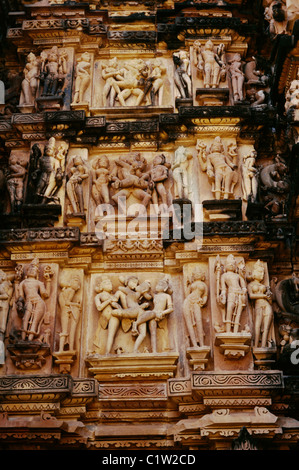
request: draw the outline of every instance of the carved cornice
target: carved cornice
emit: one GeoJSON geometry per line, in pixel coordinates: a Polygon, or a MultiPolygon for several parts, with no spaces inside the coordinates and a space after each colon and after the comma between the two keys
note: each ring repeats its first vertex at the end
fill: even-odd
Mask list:
{"type": "Polygon", "coordinates": [[[70,393],[72,389],[72,377],[67,375],[52,375],[48,376],[30,376],[22,377],[10,376],[0,377],[0,396],[11,394],[16,395],[29,395],[35,393],[70,393]]]}
{"type": "Polygon", "coordinates": [[[71,241],[75,242],[79,241],[79,237],[80,233],[79,228],[75,227],[69,228],[60,228],[56,227],[56,228],[27,229],[5,230],[0,230],[0,243],[6,243],[11,244],[15,243],[19,244],[20,242],[27,243],[51,241],[71,241]]]}
{"type": "Polygon", "coordinates": [[[224,372],[220,373],[214,372],[192,372],[190,378],[172,379],[168,380],[168,391],[170,396],[174,396],[191,395],[193,391],[202,396],[217,394],[219,390],[224,393],[234,392],[236,390],[245,392],[273,390],[281,391],[284,387],[283,375],[281,371],[256,371],[246,372],[240,371],[235,373],[229,372],[224,372]]]}

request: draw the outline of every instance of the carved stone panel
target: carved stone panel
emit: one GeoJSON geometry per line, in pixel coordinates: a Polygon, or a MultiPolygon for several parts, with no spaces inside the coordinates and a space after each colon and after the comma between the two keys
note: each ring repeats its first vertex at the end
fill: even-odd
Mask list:
{"type": "Polygon", "coordinates": [[[54,324],[56,312],[57,282],[58,266],[54,264],[44,264],[39,262],[38,258],[34,258],[31,262],[23,265],[17,265],[14,283],[14,292],[8,321],[6,347],[8,351],[6,362],[6,366],[2,372],[8,374],[18,373],[18,371],[32,373],[32,371],[41,370],[45,373],[51,373],[52,361],[51,354],[53,347],[54,324]]]}
{"type": "Polygon", "coordinates": [[[143,108],[143,113],[169,111],[173,110],[174,95],[173,92],[173,64],[166,59],[162,58],[135,58],[123,59],[120,57],[114,57],[109,60],[105,60],[95,61],[95,76],[93,94],[92,111],[98,113],[103,112],[118,115],[123,115],[128,111],[137,111],[138,107],[143,108]]]}
{"type": "Polygon", "coordinates": [[[173,290],[177,284],[178,280],[174,281],[161,273],[148,272],[137,274],[129,273],[125,275],[119,274],[102,274],[92,275],[91,281],[90,294],[88,302],[89,319],[85,318],[87,333],[87,354],[92,355],[110,355],[114,356],[126,354],[141,355],[145,353],[164,354],[176,350],[176,323],[181,320],[177,319],[178,312],[174,313],[175,309],[173,290]]]}

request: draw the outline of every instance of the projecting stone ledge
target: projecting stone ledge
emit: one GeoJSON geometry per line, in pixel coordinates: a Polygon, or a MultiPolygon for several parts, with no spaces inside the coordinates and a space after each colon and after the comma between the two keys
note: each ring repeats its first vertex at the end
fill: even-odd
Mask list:
{"type": "Polygon", "coordinates": [[[160,380],[172,378],[176,370],[176,366],[179,356],[179,354],[175,352],[171,352],[167,353],[161,353],[153,354],[149,353],[131,354],[109,355],[105,356],[97,354],[91,354],[85,358],[89,373],[93,375],[94,378],[100,381],[105,381],[113,379],[131,380],[134,379],[147,378],[155,380],[160,380]]]}

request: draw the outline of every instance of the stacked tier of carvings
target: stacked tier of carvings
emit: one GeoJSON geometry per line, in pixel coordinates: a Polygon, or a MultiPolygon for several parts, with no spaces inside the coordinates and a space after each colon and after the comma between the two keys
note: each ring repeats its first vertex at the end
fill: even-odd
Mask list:
{"type": "Polygon", "coordinates": [[[8,197],[7,205],[1,208],[4,213],[19,214],[23,204],[45,206],[61,205],[64,201],[63,192],[65,187],[66,201],[66,214],[85,218],[87,203],[84,198],[88,199],[89,192],[96,206],[108,204],[117,205],[119,210],[125,212],[126,203],[128,199],[139,202],[142,207],[147,208],[151,201],[157,211],[166,210],[171,205],[173,198],[184,199],[190,199],[190,176],[192,164],[192,154],[185,147],[181,146],[175,151],[172,163],[168,162],[164,154],[157,154],[150,163],[141,153],[125,154],[114,160],[104,155],[97,156],[91,163],[78,151],[73,155],[68,156],[68,144],[63,141],[57,141],[52,136],[46,144],[33,143],[29,157],[24,151],[12,151],[7,166],[1,168],[1,183],[4,200],[5,192],[8,197]]]}
{"type": "Polygon", "coordinates": [[[61,109],[65,106],[90,105],[92,101],[102,107],[111,108],[118,106],[161,106],[172,102],[171,94],[183,104],[185,99],[192,103],[195,99],[194,86],[208,90],[210,94],[224,87],[231,89],[231,99],[234,104],[242,103],[254,106],[267,106],[271,69],[267,61],[260,57],[252,57],[245,61],[239,53],[226,53],[224,44],[215,45],[211,39],[203,43],[196,39],[189,50],[180,50],[172,54],[173,63],[169,64],[167,59],[130,59],[125,61],[115,57],[107,61],[103,60],[98,63],[90,52],[84,52],[76,58],[73,66],[72,53],[68,50],[54,46],[50,49],[45,50],[37,57],[32,51],[27,56],[22,78],[19,73],[10,72],[9,81],[6,76],[6,92],[3,87],[3,97],[4,113],[9,114],[20,111],[26,113],[36,110],[61,109]],[[66,103],[66,90],[71,87],[71,78],[73,74],[72,103],[66,103]],[[20,96],[18,106],[14,106],[16,94],[20,96]],[[96,69],[102,70],[99,76],[96,69]],[[97,78],[95,84],[93,78],[97,78]]]}
{"type": "MultiPolygon", "coordinates": [[[[173,53],[172,74],[176,97],[182,100],[196,99],[192,90],[192,78],[199,79],[201,88],[214,89],[224,86],[231,88],[231,98],[233,103],[245,103],[255,106],[265,106],[270,103],[269,95],[271,83],[271,64],[261,57],[253,57],[243,61],[240,53],[227,53],[225,43],[216,44],[210,39],[203,41],[195,39],[189,51],[183,49],[173,53]],[[194,67],[198,74],[191,74],[194,67]]],[[[18,71],[11,71],[3,77],[6,87],[0,87],[0,104],[6,114],[19,111],[30,112],[37,108],[36,103],[42,110],[46,101],[53,101],[52,105],[58,109],[62,107],[67,83],[73,74],[73,105],[86,104],[90,99],[90,92],[94,68],[93,54],[87,51],[77,55],[75,62],[66,48],[53,47],[45,50],[37,57],[32,51],[27,57],[22,79],[18,71]],[[16,105],[16,95],[20,96],[18,109],[16,105]]],[[[102,106],[110,107],[131,105],[136,106],[161,105],[166,99],[165,88],[171,88],[169,70],[162,59],[145,60],[140,58],[122,61],[115,57],[107,62],[101,60],[102,79],[101,92],[96,86],[96,94],[101,96],[102,106]]],[[[286,35],[291,35],[293,26],[299,15],[299,8],[294,0],[263,0],[264,18],[268,26],[265,31],[276,49],[281,38],[286,35]]]]}
{"type": "MultiPolygon", "coordinates": [[[[235,142],[226,143],[219,135],[213,141],[198,139],[194,150],[180,145],[175,151],[170,162],[165,154],[156,154],[150,160],[140,153],[124,154],[117,158],[101,155],[94,157],[91,162],[80,150],[73,149],[69,152],[69,143],[51,138],[44,144],[33,143],[30,155],[23,151],[12,151],[7,164],[0,169],[0,181],[3,200],[7,199],[7,203],[2,205],[1,212],[19,214],[23,204],[44,206],[62,205],[66,196],[66,215],[85,218],[88,211],[94,211],[94,206],[100,210],[101,205],[110,205],[125,214],[131,204],[140,203],[139,212],[144,208],[145,214],[150,206],[154,208],[156,214],[167,213],[173,202],[180,200],[195,201],[197,168],[194,164],[197,157],[202,174],[206,174],[211,184],[212,198],[217,201],[240,198],[234,191],[237,183],[241,183],[242,198],[245,203],[262,204],[264,208],[264,215],[272,219],[285,217],[290,187],[290,182],[287,163],[279,154],[270,162],[256,166],[257,153],[253,148],[240,153],[235,142]]],[[[202,186],[199,190],[202,200],[205,192],[202,186]]]]}
{"type": "MultiPolygon", "coordinates": [[[[278,307],[288,316],[292,316],[292,325],[284,323],[277,325],[282,336],[281,348],[291,343],[297,330],[294,326],[298,320],[298,280],[295,275],[290,279],[272,283],[271,290],[268,284],[266,263],[259,261],[245,265],[244,259],[230,255],[225,259],[218,257],[212,259],[213,272],[209,274],[210,284],[207,280],[207,268],[191,265],[191,272],[185,275],[185,299],[183,303],[182,313],[176,311],[171,278],[162,275],[156,276],[154,282],[147,277],[133,274],[127,275],[104,275],[96,278],[94,289],[94,310],[99,313],[98,327],[87,331],[94,346],[101,354],[130,353],[138,355],[143,344],[143,352],[148,352],[147,343],[154,354],[169,350],[169,332],[167,318],[171,315],[181,316],[189,342],[189,349],[196,352],[211,346],[205,335],[208,318],[212,314],[215,333],[215,345],[220,347],[228,359],[239,359],[249,351],[252,337],[253,354],[258,357],[258,352],[273,355],[276,351],[274,310],[278,307]],[[216,302],[208,308],[209,291],[215,293],[216,302]],[[295,297],[290,295],[289,285],[293,286],[295,297]],[[157,326],[160,336],[157,344],[157,326]],[[149,334],[151,342],[145,341],[149,334]],[[118,334],[122,329],[122,336],[118,334]]],[[[83,275],[80,269],[63,269],[58,276],[53,265],[41,265],[36,257],[32,262],[26,265],[17,265],[14,275],[1,270],[0,283],[0,302],[1,364],[5,363],[5,343],[9,352],[9,357],[19,369],[41,368],[44,364],[46,355],[50,355],[50,345],[54,344],[55,350],[52,354],[60,365],[66,356],[69,363],[74,361],[79,347],[78,338],[83,310],[83,275]],[[59,307],[56,314],[56,295],[59,307]]]]}

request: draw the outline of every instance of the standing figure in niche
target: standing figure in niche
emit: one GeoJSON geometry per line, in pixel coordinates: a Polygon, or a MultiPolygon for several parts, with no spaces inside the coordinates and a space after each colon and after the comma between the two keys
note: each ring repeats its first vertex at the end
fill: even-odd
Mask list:
{"type": "Polygon", "coordinates": [[[39,80],[39,74],[40,66],[39,61],[33,53],[30,53],[27,57],[27,61],[26,65],[24,69],[24,78],[21,85],[20,106],[29,105],[34,107],[39,80]]]}
{"type": "Polygon", "coordinates": [[[257,172],[258,172],[255,166],[256,156],[257,158],[257,152],[254,150],[248,154],[244,155],[243,162],[241,167],[242,177],[242,182],[243,200],[250,202],[255,202],[257,198],[258,187],[257,172]]]}
{"type": "Polygon", "coordinates": [[[154,185],[152,195],[152,202],[157,205],[159,204],[159,198],[161,201],[163,209],[162,210],[167,209],[169,202],[168,198],[169,194],[164,184],[165,184],[169,176],[169,170],[171,166],[166,160],[165,154],[160,154],[154,158],[152,167],[149,173],[152,181],[154,185]]]}
{"type": "MultiPolygon", "coordinates": [[[[126,298],[125,293],[119,290],[113,293],[113,286],[111,281],[108,277],[104,277],[100,279],[100,283],[96,285],[95,290],[98,293],[95,297],[95,304],[97,309],[100,314],[99,322],[99,326],[104,329],[108,329],[108,333],[105,353],[110,354],[112,349],[115,337],[120,325],[120,318],[112,314],[114,310],[119,310],[123,304],[126,308],[126,298]]],[[[95,336],[98,337],[98,329],[95,336]]]]}
{"type": "MultiPolygon", "coordinates": [[[[163,96],[164,74],[165,76],[166,71],[165,67],[159,59],[154,63],[152,63],[152,69],[149,76],[148,80],[151,84],[150,95],[151,101],[151,105],[155,105],[162,106],[163,96]]],[[[146,94],[146,91],[143,92],[146,94]]]]}
{"type": "Polygon", "coordinates": [[[195,348],[204,346],[204,334],[202,318],[202,308],[206,305],[208,297],[208,288],[205,282],[205,274],[199,270],[195,270],[192,274],[191,278],[188,282],[187,287],[187,295],[183,304],[183,313],[189,338],[190,338],[191,346],[195,348]]]}
{"type": "Polygon", "coordinates": [[[229,70],[231,78],[233,92],[234,102],[238,102],[242,101],[244,97],[243,94],[243,88],[245,76],[242,70],[242,65],[241,58],[240,54],[235,54],[231,60],[229,61],[230,67],[229,65],[229,70]]]}
{"type": "Polygon", "coordinates": [[[66,191],[70,202],[72,207],[72,214],[84,214],[84,204],[83,189],[82,187],[83,181],[89,177],[89,172],[87,167],[82,160],[81,156],[74,156],[68,175],[68,180],[66,186],[66,191]]]}
{"type": "Polygon", "coordinates": [[[87,90],[91,80],[91,56],[89,52],[84,52],[79,59],[76,67],[75,90],[73,104],[84,103],[84,97],[86,90],[87,90]]]}
{"type": "Polygon", "coordinates": [[[9,195],[11,210],[12,213],[19,212],[23,202],[24,194],[24,182],[27,172],[27,164],[23,158],[13,154],[9,157],[8,170],[6,174],[6,182],[9,195]]]}
{"type": "Polygon", "coordinates": [[[56,96],[60,90],[62,86],[62,81],[67,72],[66,65],[66,61],[67,57],[65,52],[60,55],[57,47],[53,46],[49,51],[43,51],[41,54],[41,77],[44,84],[42,96],[56,96]]]}
{"type": "MultiPolygon", "coordinates": [[[[227,199],[233,194],[233,190],[238,178],[238,174],[235,170],[238,168],[228,151],[225,151],[221,138],[218,135],[214,140],[208,152],[204,157],[206,159],[206,163],[202,167],[203,171],[207,171],[208,177],[213,180],[214,184],[212,191],[214,192],[216,201],[222,198],[227,199]]],[[[233,152],[233,156],[236,156],[236,152],[233,152]]]]}
{"type": "Polygon", "coordinates": [[[36,186],[36,201],[45,204],[51,202],[59,204],[59,198],[55,196],[56,193],[62,183],[64,162],[67,149],[66,145],[60,145],[58,151],[56,148],[56,142],[54,137],[51,137],[44,149],[43,155],[39,158],[36,170],[39,175],[36,186]]]}
{"type": "Polygon", "coordinates": [[[122,80],[117,81],[116,85],[119,90],[117,94],[117,98],[119,102],[122,106],[127,106],[126,100],[133,95],[135,98],[134,106],[140,106],[144,96],[142,88],[140,88],[148,77],[149,69],[142,59],[133,59],[130,63],[126,63],[123,68],[124,72],[123,73],[124,76],[122,80]]]}
{"type": "Polygon", "coordinates": [[[241,315],[243,310],[246,305],[247,291],[246,283],[242,272],[238,272],[236,260],[233,255],[229,255],[226,260],[224,273],[217,269],[217,264],[216,262],[217,284],[219,287],[219,291],[217,288],[217,295],[220,305],[226,308],[225,314],[223,320],[225,327],[225,331],[228,332],[239,333],[241,315]]]}
{"type": "Polygon", "coordinates": [[[140,311],[135,322],[133,322],[132,331],[133,335],[137,336],[134,348],[134,352],[137,352],[139,348],[146,336],[146,323],[149,322],[149,327],[151,338],[151,345],[153,354],[157,352],[157,323],[164,319],[168,315],[173,312],[173,306],[171,294],[172,290],[167,279],[162,279],[157,283],[153,299],[153,310],[140,311]]]}
{"type": "Polygon", "coordinates": [[[79,276],[75,276],[68,279],[62,279],[60,283],[61,292],[60,292],[58,300],[60,308],[61,332],[59,335],[60,339],[59,344],[59,352],[67,351],[75,351],[75,345],[76,331],[80,319],[81,307],[81,302],[74,300],[75,295],[81,288],[81,282],[79,276]]]}
{"type": "Polygon", "coordinates": [[[225,53],[224,48],[224,44],[221,43],[216,49],[213,43],[210,39],[206,43],[203,49],[199,41],[194,41],[194,63],[203,78],[204,82],[204,88],[215,88],[219,87],[220,81],[225,79],[226,75],[225,53]]]}
{"type": "Polygon", "coordinates": [[[255,325],[254,323],[255,334],[254,347],[261,347],[263,348],[268,347],[268,343],[270,340],[270,330],[274,316],[272,306],[272,293],[269,286],[265,286],[262,281],[264,280],[265,271],[263,263],[259,260],[255,264],[252,273],[250,277],[251,281],[248,285],[248,294],[250,299],[254,301],[255,325]]]}
{"type": "Polygon", "coordinates": [[[6,328],[9,309],[11,305],[11,301],[13,293],[13,285],[11,281],[14,277],[7,275],[4,271],[0,270],[0,363],[5,362],[1,359],[4,357],[4,340],[6,328]]]}
{"type": "Polygon", "coordinates": [[[181,99],[188,98],[192,97],[192,91],[191,74],[190,61],[188,52],[182,50],[173,54],[173,59],[175,66],[174,81],[178,91],[181,99]]]}
{"type": "Polygon", "coordinates": [[[109,161],[106,155],[101,155],[103,156],[99,156],[93,164],[92,194],[94,200],[97,205],[104,203],[105,204],[109,204],[110,200],[109,184],[110,180],[110,176],[109,161]]]}
{"type": "Polygon", "coordinates": [[[117,80],[122,80],[123,78],[122,72],[118,69],[118,61],[116,57],[109,60],[108,63],[102,66],[102,78],[106,81],[105,85],[103,89],[103,101],[105,106],[113,107],[115,105],[115,101],[118,91],[120,94],[120,89],[116,87],[117,80]]]}
{"type": "Polygon", "coordinates": [[[51,278],[53,274],[50,268],[45,269],[44,275],[45,283],[44,283],[38,279],[39,273],[39,260],[35,258],[28,267],[26,278],[19,284],[18,289],[17,307],[19,312],[23,315],[22,322],[22,331],[21,336],[24,341],[26,340],[31,341],[38,338],[40,334],[40,328],[46,312],[46,308],[45,299],[49,298],[50,294],[50,286],[51,278]]]}
{"type": "Polygon", "coordinates": [[[181,146],[175,151],[174,160],[172,166],[172,172],[175,184],[174,189],[175,194],[174,195],[175,198],[184,199],[188,199],[190,190],[189,188],[188,175],[189,163],[192,158],[192,152],[187,150],[185,147],[181,146]]]}

